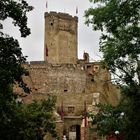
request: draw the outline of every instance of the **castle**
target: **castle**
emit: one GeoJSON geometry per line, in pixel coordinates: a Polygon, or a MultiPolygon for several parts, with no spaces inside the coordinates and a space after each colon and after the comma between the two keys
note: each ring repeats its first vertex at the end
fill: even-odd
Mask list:
{"type": "MultiPolygon", "coordinates": [[[[65,13],[61,13],[51,12],[50,13],[46,12],[45,15],[45,31],[44,54],[44,61],[36,61],[28,63],[24,66],[29,70],[29,75],[23,77],[24,81],[28,84],[32,91],[29,95],[24,97],[24,92],[16,86],[15,91],[20,93],[24,102],[28,103],[35,99],[43,99],[50,95],[54,95],[57,97],[56,108],[56,129],[61,138],[65,134],[68,140],[97,140],[96,135],[92,132],[90,132],[90,120],[87,118],[85,118],[85,112],[91,112],[96,113],[97,109],[95,105],[99,103],[109,103],[115,106],[118,102],[120,97],[120,92],[116,85],[111,84],[111,76],[108,70],[101,66],[100,62],[90,62],[88,53],[84,52],[83,59],[78,59],[77,54],[77,38],[78,18],[65,13]],[[61,110],[63,106],[63,117],[61,110]]],[[[53,138],[46,136],[45,140],[53,140],[53,138]]]]}

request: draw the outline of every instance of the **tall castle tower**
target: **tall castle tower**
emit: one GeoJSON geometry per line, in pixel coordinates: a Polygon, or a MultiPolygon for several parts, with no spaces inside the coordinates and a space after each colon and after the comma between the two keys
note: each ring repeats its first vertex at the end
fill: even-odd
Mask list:
{"type": "Polygon", "coordinates": [[[44,58],[48,63],[55,64],[66,64],[64,63],[72,64],[76,64],[78,56],[77,55],[77,27],[78,19],[77,17],[73,17],[70,15],[65,13],[61,13],[51,12],[50,13],[46,12],[45,15],[45,35],[44,54],[44,58]]]}

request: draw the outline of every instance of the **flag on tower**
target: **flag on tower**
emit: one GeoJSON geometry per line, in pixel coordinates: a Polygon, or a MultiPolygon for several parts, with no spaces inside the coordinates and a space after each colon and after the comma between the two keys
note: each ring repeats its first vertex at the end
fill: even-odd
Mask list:
{"type": "Polygon", "coordinates": [[[46,56],[48,56],[48,49],[46,44],[46,56]]]}
{"type": "Polygon", "coordinates": [[[86,102],[85,100],[84,107],[84,124],[85,122],[84,126],[87,127],[88,123],[88,122],[87,118],[88,120],[87,115],[87,107],[86,102]]]}
{"type": "Polygon", "coordinates": [[[76,14],[78,14],[78,7],[76,5],[76,14]]]}
{"type": "Polygon", "coordinates": [[[61,106],[60,117],[61,115],[61,120],[64,120],[64,110],[63,106],[63,102],[62,100],[61,106]]]}
{"type": "Polygon", "coordinates": [[[46,9],[48,9],[48,1],[46,1],[46,9]]]}

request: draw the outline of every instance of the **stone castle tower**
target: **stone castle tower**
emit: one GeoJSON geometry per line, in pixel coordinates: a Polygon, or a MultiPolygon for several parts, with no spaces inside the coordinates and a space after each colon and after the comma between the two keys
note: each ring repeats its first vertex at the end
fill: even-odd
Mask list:
{"type": "Polygon", "coordinates": [[[77,57],[77,25],[78,19],[77,17],[73,17],[68,14],[64,13],[59,13],[53,12],[47,13],[46,11],[45,16],[45,37],[44,54],[44,58],[48,63],[55,64],[62,64],[67,63],[72,64],[76,64],[78,58],[77,57]]]}
{"type": "MultiPolygon", "coordinates": [[[[65,13],[61,13],[51,12],[50,13],[46,12],[45,15],[45,32],[44,55],[44,61],[35,61],[25,64],[25,68],[29,70],[29,74],[23,77],[24,82],[31,88],[31,94],[27,95],[24,92],[24,91],[15,85],[15,92],[22,97],[23,103],[29,103],[33,100],[37,100],[44,99],[52,95],[57,97],[55,113],[56,115],[56,129],[61,139],[64,134],[68,140],[101,140],[91,131],[90,133],[90,119],[86,128],[84,124],[85,118],[85,107],[87,112],[97,113],[96,103],[109,103],[113,105],[117,104],[120,98],[120,91],[117,86],[111,83],[111,77],[109,72],[106,68],[102,68],[100,62],[89,62],[89,54],[85,52],[83,55],[83,59],[77,59],[77,28],[78,18],[65,13]],[[61,119],[62,111],[61,113],[62,106],[63,102],[63,108],[64,114],[63,119],[61,119]]],[[[55,140],[48,135],[43,140],[55,140]]]]}

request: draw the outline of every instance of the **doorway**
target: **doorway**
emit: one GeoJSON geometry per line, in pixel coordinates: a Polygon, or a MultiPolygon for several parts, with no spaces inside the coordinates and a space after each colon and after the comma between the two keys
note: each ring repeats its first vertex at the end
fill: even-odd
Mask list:
{"type": "Polygon", "coordinates": [[[80,132],[80,125],[72,125],[69,130],[69,140],[80,140],[80,135],[81,137],[80,132]]]}
{"type": "Polygon", "coordinates": [[[80,135],[81,137],[80,132],[80,125],[76,125],[76,140],[80,140],[80,135]]]}

